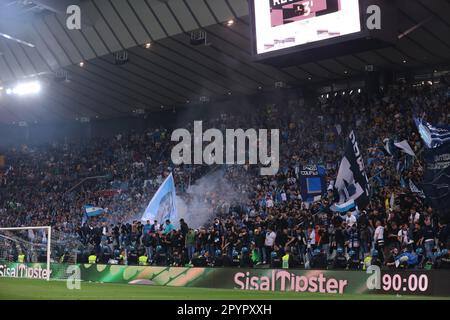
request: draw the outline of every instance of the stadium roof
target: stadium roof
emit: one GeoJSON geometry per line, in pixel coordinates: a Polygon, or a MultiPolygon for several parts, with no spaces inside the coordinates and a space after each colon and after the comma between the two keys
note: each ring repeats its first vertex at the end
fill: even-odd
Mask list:
{"type": "Polygon", "coordinates": [[[0,0],[0,32],[13,38],[0,37],[0,100],[0,123],[10,123],[16,121],[48,121],[83,117],[104,118],[129,115],[136,109],[152,110],[185,104],[189,101],[198,101],[200,96],[217,97],[233,94],[252,94],[263,88],[273,87],[276,80],[299,85],[349,78],[364,74],[364,66],[369,64],[400,70],[407,68],[434,68],[450,61],[450,2],[446,0],[399,0],[399,34],[403,35],[396,46],[278,69],[273,67],[252,62],[250,48],[251,36],[247,0],[40,0],[26,1],[0,0]],[[10,83],[34,75],[45,80],[46,87],[38,97],[13,97],[5,95],[4,88],[10,83]],[[65,9],[70,4],[80,4],[83,22],[82,30],[69,30],[65,26],[65,9]],[[190,44],[190,32],[202,28],[207,31],[208,45],[194,46],[190,44]],[[124,65],[115,65],[114,53],[127,49],[130,61],[124,65]],[[230,27],[226,24],[231,18],[235,21],[230,27]],[[66,72],[70,81],[64,81],[66,72]],[[145,48],[146,43],[151,43],[150,48],[145,48]]]}

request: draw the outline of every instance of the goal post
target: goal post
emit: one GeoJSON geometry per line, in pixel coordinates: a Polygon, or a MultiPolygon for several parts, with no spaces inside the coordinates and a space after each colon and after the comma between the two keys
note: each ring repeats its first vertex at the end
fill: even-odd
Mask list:
{"type": "Polygon", "coordinates": [[[50,268],[51,256],[51,248],[52,228],[49,226],[32,226],[28,227],[12,227],[0,228],[0,244],[4,241],[20,242],[21,243],[33,246],[37,245],[29,241],[29,239],[25,239],[12,235],[5,235],[4,233],[9,231],[12,232],[17,231],[40,230],[46,230],[47,239],[46,248],[46,263],[47,275],[46,280],[49,281],[51,272],[50,268]]]}

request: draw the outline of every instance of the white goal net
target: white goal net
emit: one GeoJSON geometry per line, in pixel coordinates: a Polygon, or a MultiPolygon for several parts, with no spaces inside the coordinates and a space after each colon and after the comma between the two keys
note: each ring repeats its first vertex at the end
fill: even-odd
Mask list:
{"type": "Polygon", "coordinates": [[[52,261],[52,228],[47,226],[45,227],[22,227],[0,228],[0,271],[3,276],[34,278],[50,280],[51,273],[50,264],[52,261]],[[17,267],[12,267],[18,265],[17,267]]]}

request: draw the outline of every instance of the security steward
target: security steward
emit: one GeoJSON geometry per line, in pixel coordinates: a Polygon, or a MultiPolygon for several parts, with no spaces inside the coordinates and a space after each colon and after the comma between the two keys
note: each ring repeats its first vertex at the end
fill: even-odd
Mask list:
{"type": "Polygon", "coordinates": [[[22,251],[18,256],[17,260],[19,264],[20,263],[24,263],[25,261],[25,256],[22,251]]]}
{"type": "Polygon", "coordinates": [[[215,251],[215,255],[212,259],[211,267],[222,267],[224,264],[223,257],[222,259],[222,254],[220,249],[218,249],[215,251]]]}
{"type": "Polygon", "coordinates": [[[144,254],[140,256],[139,255],[138,262],[139,260],[139,265],[142,266],[147,266],[148,264],[148,257],[144,254]]]}
{"type": "Polygon", "coordinates": [[[276,251],[272,251],[271,254],[270,267],[273,268],[281,268],[282,264],[282,260],[281,259],[276,251]]]}
{"type": "Polygon", "coordinates": [[[378,250],[374,249],[373,251],[372,249],[372,256],[371,265],[375,265],[380,267],[382,266],[382,262],[380,258],[378,250]]]}
{"type": "Polygon", "coordinates": [[[291,253],[290,252],[290,248],[288,247],[286,247],[284,251],[285,251],[285,253],[282,258],[282,268],[284,269],[288,269],[292,267],[293,261],[293,257],[291,253]]]}
{"type": "Polygon", "coordinates": [[[233,249],[232,254],[231,265],[234,267],[239,267],[240,265],[240,260],[241,262],[240,258],[239,253],[237,250],[233,249]]]}
{"type": "Polygon", "coordinates": [[[122,253],[121,251],[118,257],[119,263],[119,264],[126,265],[128,263],[126,258],[126,254],[125,250],[122,250],[122,253]]]}
{"type": "Polygon", "coordinates": [[[88,263],[91,264],[96,264],[97,262],[97,257],[95,253],[93,252],[91,252],[91,254],[88,258],[88,263]]]}
{"type": "Polygon", "coordinates": [[[69,251],[66,249],[61,257],[60,256],[59,262],[62,263],[68,263],[69,257],[69,251]]]}
{"type": "Polygon", "coordinates": [[[339,247],[336,251],[336,255],[333,261],[332,268],[335,269],[346,269],[347,265],[347,260],[344,254],[344,250],[343,249],[339,247]]]}
{"type": "Polygon", "coordinates": [[[137,265],[138,263],[138,254],[136,249],[134,246],[130,246],[128,250],[127,251],[128,254],[127,259],[128,264],[133,265],[137,265]]]}
{"type": "Polygon", "coordinates": [[[243,247],[241,250],[241,254],[240,265],[241,268],[253,268],[253,263],[251,259],[249,251],[247,247],[243,247]]]}
{"type": "MultiPolygon", "coordinates": [[[[157,267],[158,266],[167,266],[168,258],[167,253],[163,250],[162,246],[158,245],[156,248],[156,252],[154,260],[157,267]]],[[[195,265],[194,262],[193,264],[195,265]]]]}
{"type": "Polygon", "coordinates": [[[366,270],[369,266],[374,265],[381,267],[382,265],[382,263],[380,259],[379,260],[379,255],[378,250],[374,249],[373,249],[370,255],[366,256],[363,261],[362,270],[366,270]]]}
{"type": "Polygon", "coordinates": [[[316,249],[313,251],[313,255],[311,259],[310,264],[311,269],[323,269],[321,270],[327,269],[327,265],[328,265],[326,256],[320,249],[316,249]]]}
{"type": "Polygon", "coordinates": [[[227,267],[231,267],[232,265],[232,259],[225,253],[227,252],[223,252],[221,258],[222,266],[227,267]]]}
{"type": "Polygon", "coordinates": [[[348,253],[349,257],[348,262],[348,269],[353,270],[360,270],[361,266],[361,262],[358,257],[358,256],[354,250],[350,250],[348,253]]]}

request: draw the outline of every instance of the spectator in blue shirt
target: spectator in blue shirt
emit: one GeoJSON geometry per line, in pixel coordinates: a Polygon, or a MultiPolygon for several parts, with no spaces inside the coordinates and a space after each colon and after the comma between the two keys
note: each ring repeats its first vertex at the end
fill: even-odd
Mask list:
{"type": "Polygon", "coordinates": [[[165,235],[171,232],[171,231],[175,229],[175,227],[171,224],[170,220],[166,220],[163,231],[164,236],[165,235]]]}
{"type": "Polygon", "coordinates": [[[144,235],[150,233],[151,231],[151,225],[149,220],[147,220],[147,221],[143,228],[143,233],[144,235]]]}

